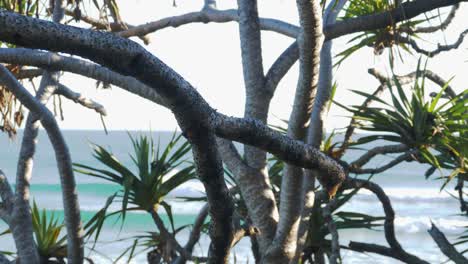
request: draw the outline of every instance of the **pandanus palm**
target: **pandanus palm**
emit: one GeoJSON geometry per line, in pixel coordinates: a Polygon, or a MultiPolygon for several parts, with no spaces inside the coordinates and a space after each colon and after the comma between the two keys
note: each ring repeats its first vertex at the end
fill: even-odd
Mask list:
{"type": "Polygon", "coordinates": [[[354,114],[354,118],[359,121],[358,128],[380,134],[361,137],[355,144],[364,144],[378,140],[385,140],[404,144],[410,148],[418,151],[414,156],[419,162],[428,163],[433,167],[428,175],[432,174],[435,168],[451,169],[455,173],[449,179],[453,178],[457,174],[466,172],[466,147],[468,140],[466,136],[468,131],[466,106],[468,101],[467,96],[468,90],[447,99],[444,95],[448,83],[437,93],[430,98],[425,92],[425,71],[418,68],[415,81],[411,88],[411,93],[409,97],[396,77],[393,81],[394,87],[389,87],[391,102],[387,102],[378,97],[359,91],[354,92],[381,104],[377,106],[370,106],[366,107],[356,106],[347,109],[354,114]]]}
{"type": "MultiPolygon", "coordinates": [[[[145,136],[141,136],[136,139],[130,136],[133,146],[134,152],[131,158],[137,169],[136,172],[123,164],[110,152],[103,147],[98,145],[94,145],[93,156],[106,168],[96,168],[81,164],[75,164],[75,170],[86,175],[103,179],[119,185],[123,188],[119,191],[118,195],[122,200],[120,210],[106,215],[105,217],[118,213],[122,215],[123,222],[128,211],[142,210],[150,213],[158,229],[161,236],[165,243],[157,243],[166,248],[168,243],[175,244],[172,238],[175,232],[174,224],[171,207],[165,200],[166,196],[177,187],[195,177],[195,172],[193,164],[187,161],[187,155],[191,148],[190,144],[186,141],[182,142],[182,136],[174,133],[168,144],[165,148],[161,148],[159,143],[155,146],[153,140],[145,136]],[[169,232],[158,214],[158,209],[161,205],[166,212],[170,221],[172,232],[169,232]],[[129,203],[133,206],[129,208],[129,203]]],[[[168,253],[170,256],[173,252],[168,253]]],[[[168,248],[173,248],[173,245],[168,248]]]]}

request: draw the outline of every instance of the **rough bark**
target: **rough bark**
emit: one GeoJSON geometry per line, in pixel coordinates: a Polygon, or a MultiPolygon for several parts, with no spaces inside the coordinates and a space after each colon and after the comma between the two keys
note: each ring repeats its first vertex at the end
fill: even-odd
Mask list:
{"type": "Polygon", "coordinates": [[[333,187],[344,179],[344,171],[336,162],[317,150],[298,141],[292,140],[254,120],[230,117],[225,116],[212,109],[195,89],[180,76],[158,59],[137,44],[126,39],[120,38],[110,33],[93,31],[56,24],[0,10],[0,40],[32,48],[45,49],[78,55],[92,60],[121,74],[130,75],[156,90],[164,99],[178,118],[182,117],[193,126],[204,126],[214,130],[218,136],[255,146],[276,155],[287,162],[303,167],[324,170],[324,176],[330,180],[325,187],[333,187]],[[51,43],[49,39],[57,40],[51,43]]]}
{"type": "MultiPolygon", "coordinates": [[[[319,77],[317,86],[317,90],[310,118],[310,124],[307,130],[307,137],[306,142],[316,148],[320,148],[323,136],[324,126],[324,119],[327,112],[327,105],[330,99],[332,88],[332,82],[333,78],[332,71],[333,67],[332,50],[332,39],[324,42],[320,51],[320,58],[319,77]]],[[[309,170],[304,170],[304,182],[302,187],[303,193],[302,195],[303,199],[301,222],[299,226],[296,254],[295,259],[298,259],[302,251],[307,235],[310,216],[314,204],[315,196],[314,192],[316,175],[317,171],[309,170]]],[[[323,15],[323,24],[328,25],[335,23],[339,12],[340,12],[348,0],[337,0],[329,3],[323,15]]]]}
{"type": "MultiPolygon", "coordinates": [[[[297,0],[301,30],[298,38],[299,56],[300,65],[299,72],[299,78],[295,94],[293,109],[289,119],[287,135],[294,139],[304,141],[312,106],[312,103],[317,85],[319,73],[320,55],[320,50],[323,41],[321,9],[319,1],[311,0],[297,0]]],[[[303,169],[295,166],[286,164],[283,174],[281,186],[280,209],[280,217],[278,226],[273,243],[268,250],[266,258],[266,263],[290,263],[295,254],[297,242],[297,231],[299,226],[302,206],[302,194],[301,190],[303,181],[303,169]]]]}

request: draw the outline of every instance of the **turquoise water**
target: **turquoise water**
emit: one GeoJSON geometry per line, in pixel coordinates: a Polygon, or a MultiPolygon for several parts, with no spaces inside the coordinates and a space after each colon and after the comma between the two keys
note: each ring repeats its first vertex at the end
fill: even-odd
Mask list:
{"type": "MultiPolygon", "coordinates": [[[[453,240],[460,232],[462,226],[468,225],[466,218],[456,216],[458,209],[457,201],[445,191],[440,192],[441,181],[425,180],[424,175],[426,167],[415,163],[405,163],[382,174],[374,176],[373,180],[380,184],[390,197],[397,215],[395,223],[397,234],[402,245],[412,253],[422,256],[432,262],[441,262],[445,259],[427,234],[431,221],[435,223],[453,240]]],[[[54,154],[45,134],[41,131],[35,159],[31,191],[31,195],[40,208],[44,208],[63,219],[63,210],[60,184],[54,154]]],[[[100,165],[91,155],[90,143],[97,143],[110,148],[115,156],[128,167],[133,167],[129,154],[133,150],[126,131],[112,131],[107,135],[101,131],[65,131],[64,135],[68,143],[74,162],[95,166],[100,165]]],[[[104,242],[97,245],[102,254],[114,258],[132,244],[131,240],[120,240],[149,231],[157,230],[150,216],[146,212],[128,213],[123,226],[117,216],[105,223],[101,238],[104,242]]],[[[105,204],[107,197],[120,190],[117,185],[106,183],[105,181],[76,173],[75,177],[77,181],[82,218],[85,223],[105,204]]],[[[184,202],[177,197],[186,196],[198,197],[203,194],[203,187],[199,181],[192,180],[168,195],[168,200],[172,207],[176,226],[190,225],[204,202],[184,202]]],[[[10,140],[4,135],[0,133],[0,167],[6,174],[11,184],[14,182],[21,135],[14,141],[10,140]]],[[[371,194],[363,192],[352,199],[344,209],[379,216],[383,214],[380,204],[371,194]]],[[[350,240],[371,242],[385,244],[382,231],[367,232],[354,230],[340,232],[340,239],[344,245],[350,240]]],[[[394,261],[386,258],[365,255],[344,251],[345,263],[394,263],[394,261]]],[[[240,263],[253,262],[249,249],[250,245],[248,240],[242,240],[234,251],[240,263]]],[[[153,132],[153,138],[160,138],[161,145],[165,147],[173,132],[153,132]]],[[[14,250],[12,239],[4,236],[0,240],[0,250],[14,250]]],[[[196,249],[198,255],[205,254],[210,240],[205,235],[196,249]]],[[[190,226],[179,233],[178,237],[183,244],[189,235],[190,226]]],[[[96,263],[112,263],[109,259],[88,251],[97,259],[96,263]]],[[[378,166],[389,161],[389,157],[381,157],[368,166],[378,166]]],[[[360,155],[359,151],[350,151],[347,155],[347,159],[352,159],[360,155]]],[[[118,210],[122,205],[119,200],[111,206],[110,210],[118,210]]],[[[140,254],[135,262],[140,264],[145,258],[145,254],[140,254]]],[[[162,219],[168,224],[168,219],[164,212],[160,211],[162,219]]],[[[0,232],[7,227],[0,221],[0,232]]],[[[446,190],[453,193],[453,185],[446,190]]],[[[139,132],[132,132],[135,136],[139,132]]]]}

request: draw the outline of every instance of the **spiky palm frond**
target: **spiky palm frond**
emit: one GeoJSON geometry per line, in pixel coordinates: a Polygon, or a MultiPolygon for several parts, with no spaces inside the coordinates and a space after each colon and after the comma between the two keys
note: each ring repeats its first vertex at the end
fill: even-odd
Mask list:
{"type": "Polygon", "coordinates": [[[94,144],[93,155],[106,168],[96,168],[81,164],[74,164],[76,171],[83,174],[103,179],[120,185],[122,189],[119,194],[122,199],[122,206],[121,211],[123,220],[125,219],[125,215],[129,208],[128,205],[133,204],[137,210],[152,211],[157,211],[159,206],[163,206],[173,224],[172,212],[170,206],[164,200],[167,194],[182,184],[195,177],[194,165],[186,160],[186,155],[191,149],[190,145],[187,141],[182,142],[182,136],[174,134],[168,145],[163,150],[160,145],[154,146],[153,140],[145,136],[141,136],[136,139],[130,136],[134,148],[134,152],[131,158],[138,171],[134,172],[123,164],[110,152],[101,146],[94,144]]]}

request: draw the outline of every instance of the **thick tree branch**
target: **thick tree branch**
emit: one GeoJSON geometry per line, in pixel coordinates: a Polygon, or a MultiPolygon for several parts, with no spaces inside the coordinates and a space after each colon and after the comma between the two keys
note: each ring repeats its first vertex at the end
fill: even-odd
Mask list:
{"type": "MultiPolygon", "coordinates": [[[[331,96],[333,75],[332,74],[333,63],[332,54],[332,39],[324,42],[322,49],[320,51],[320,61],[319,76],[316,95],[314,99],[313,107],[310,116],[310,123],[307,131],[306,142],[317,148],[320,148],[322,140],[324,128],[324,119],[327,112],[327,104],[331,96]]],[[[315,199],[315,183],[318,172],[313,170],[304,170],[304,180],[302,188],[303,196],[301,221],[298,232],[298,243],[296,251],[296,259],[298,259],[302,253],[307,236],[309,223],[315,199]]],[[[323,16],[323,24],[327,25],[335,23],[338,15],[348,0],[338,0],[329,2],[323,16]]]]}
{"type": "Polygon", "coordinates": [[[455,263],[458,264],[463,264],[468,263],[468,259],[463,256],[463,254],[459,253],[454,246],[450,243],[442,232],[432,223],[431,225],[431,229],[427,231],[429,232],[429,233],[440,249],[447,257],[455,263]]]}
{"type": "Polygon", "coordinates": [[[343,169],[336,162],[319,151],[298,141],[292,140],[271,129],[255,120],[229,117],[223,115],[212,109],[195,89],[179,75],[158,59],[137,44],[126,39],[120,38],[110,33],[94,31],[56,24],[0,10],[0,40],[28,47],[58,51],[78,55],[95,61],[121,74],[131,75],[149,86],[161,95],[174,112],[178,118],[183,118],[194,128],[201,126],[215,130],[218,136],[237,141],[264,149],[292,164],[306,168],[311,168],[325,171],[323,181],[326,188],[334,187],[338,183],[343,180],[345,175],[343,169]],[[49,39],[57,40],[51,43],[49,39]]]}
{"type": "Polygon", "coordinates": [[[97,64],[76,58],[55,54],[54,53],[22,48],[15,48],[9,49],[5,48],[0,50],[0,61],[5,63],[25,65],[34,66],[50,70],[57,70],[70,72],[91,78],[99,81],[117,86],[126,90],[131,93],[141,96],[163,106],[167,106],[159,94],[153,89],[132,77],[119,74],[104,67],[97,64]]]}
{"type": "Polygon", "coordinates": [[[443,7],[454,5],[462,2],[466,2],[468,0],[416,0],[414,1],[407,1],[396,8],[391,10],[344,20],[325,27],[324,32],[327,40],[336,38],[345,35],[358,32],[379,29],[393,24],[411,19],[419,15],[432,10],[443,7]]]}
{"type": "MultiPolygon", "coordinates": [[[[272,96],[265,87],[265,79],[263,67],[263,63],[261,43],[260,24],[256,0],[237,0],[238,6],[239,28],[243,75],[246,94],[244,117],[256,119],[264,124],[267,122],[270,102],[272,96]]],[[[257,238],[260,246],[260,252],[264,253],[273,239],[277,221],[279,217],[274,195],[271,189],[270,183],[268,175],[266,154],[265,150],[248,145],[244,145],[244,153],[246,164],[257,172],[248,175],[244,174],[236,175],[242,195],[245,199],[246,205],[251,219],[254,225],[260,229],[260,234],[257,238]]]]}
{"type": "Polygon", "coordinates": [[[108,115],[104,107],[104,106],[94,101],[83,96],[82,94],[75,92],[59,82],[58,87],[58,89],[54,92],[57,94],[63,96],[68,99],[85,107],[91,109],[95,110],[98,113],[104,116],[108,115]]]}
{"type": "MultiPolygon", "coordinates": [[[[320,51],[323,43],[322,24],[322,15],[320,3],[314,0],[298,0],[297,3],[301,30],[298,38],[299,56],[300,63],[299,68],[299,75],[292,112],[289,118],[287,136],[304,142],[312,107],[312,102],[315,95],[319,77],[320,51]]],[[[278,263],[289,263],[294,257],[296,252],[298,232],[302,207],[302,192],[298,191],[302,189],[303,181],[303,169],[292,165],[286,164],[283,173],[281,185],[280,202],[280,217],[274,240],[267,253],[266,261],[278,263]]]]}
{"type": "Polygon", "coordinates": [[[188,129],[184,120],[178,120],[183,131],[185,131],[187,138],[192,145],[192,151],[197,170],[198,177],[204,185],[209,203],[209,212],[211,219],[211,225],[210,232],[211,242],[208,257],[208,263],[228,263],[228,258],[234,236],[233,218],[234,210],[234,206],[224,179],[224,172],[221,160],[216,143],[214,133],[205,129],[188,129]]]}

